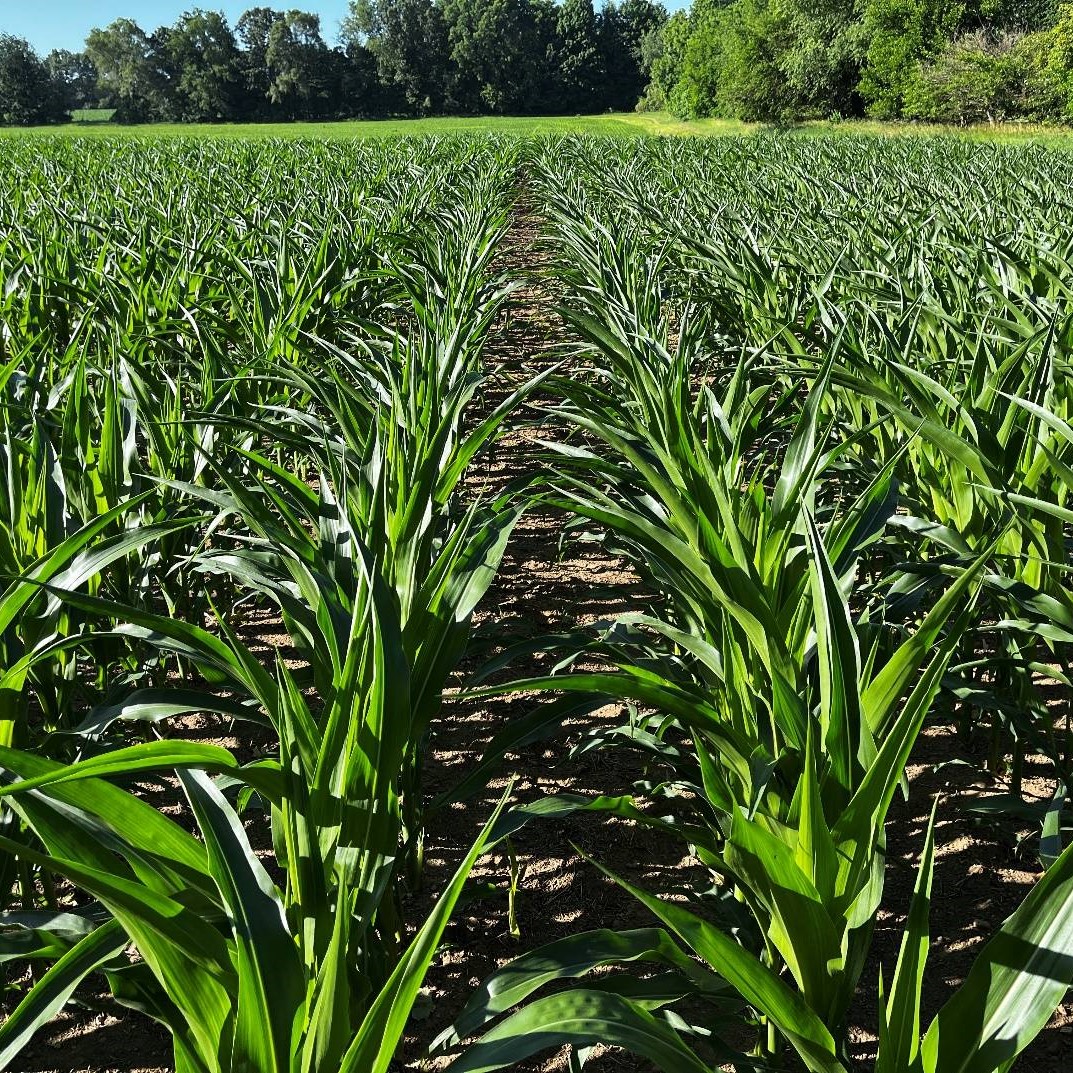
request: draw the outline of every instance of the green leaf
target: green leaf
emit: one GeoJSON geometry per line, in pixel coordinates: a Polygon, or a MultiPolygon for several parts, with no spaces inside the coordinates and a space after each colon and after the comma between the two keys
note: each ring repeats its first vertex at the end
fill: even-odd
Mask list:
{"type": "Polygon", "coordinates": [[[216,883],[233,929],[238,987],[233,1060],[237,1069],[252,1068],[261,1073],[288,1073],[291,1062],[291,1044],[295,1025],[305,1003],[305,976],[297,946],[288,926],[286,912],[274,885],[253,851],[234,811],[204,773],[194,770],[179,770],[179,778],[187,794],[206,844],[209,871],[216,883]]]}
{"type": "Polygon", "coordinates": [[[935,799],[932,810],[907,923],[892,983],[892,991],[880,1018],[880,1040],[875,1073],[904,1073],[913,1069],[919,1050],[921,1031],[921,1003],[924,973],[929,950],[929,916],[934,864],[934,828],[939,799],[935,799]]]}
{"type": "Polygon", "coordinates": [[[861,664],[857,635],[822,538],[811,515],[805,512],[805,521],[810,553],[810,573],[812,584],[820,686],[820,726],[824,755],[830,759],[833,775],[847,792],[853,790],[862,732],[868,733],[860,693],[861,664]]]}
{"type": "Polygon", "coordinates": [[[1005,1069],[1043,1029],[1073,983],[1073,845],[1046,871],[1021,905],[979,953],[966,980],[931,1022],[920,1053],[925,1073],[990,1073],[1005,1069]]]}
{"type": "Polygon", "coordinates": [[[728,984],[684,954],[663,929],[647,928],[618,932],[604,929],[580,933],[541,947],[512,961],[486,979],[451,1026],[438,1037],[430,1049],[433,1053],[455,1046],[479,1030],[482,1026],[523,1001],[540,988],[559,980],[579,978],[602,966],[640,961],[668,965],[676,969],[697,989],[709,994],[726,993],[728,984]]]}
{"type": "Polygon", "coordinates": [[[378,996],[374,1000],[340,1066],[339,1073],[387,1073],[426,973],[439,945],[441,937],[474,863],[481,854],[513,788],[509,786],[469,852],[378,996]]]}
{"type": "Polygon", "coordinates": [[[1047,807],[1042,826],[1040,846],[1040,858],[1044,868],[1050,868],[1062,853],[1062,822],[1068,792],[1065,783],[1060,781],[1050,802],[1047,807]]]}
{"type": "Polygon", "coordinates": [[[877,738],[884,736],[890,714],[908,686],[938,641],[942,630],[963,597],[970,592],[978,592],[978,580],[986,562],[994,550],[993,546],[960,574],[955,581],[928,613],[914,634],[900,646],[864,690],[862,704],[869,725],[877,738]]]}
{"type": "Polygon", "coordinates": [[[620,1047],[653,1063],[658,1069],[672,1073],[711,1073],[709,1066],[698,1058],[669,1026],[629,999],[611,993],[576,989],[536,1000],[509,1017],[487,1033],[449,1066],[450,1073],[486,1073],[516,1064],[537,1053],[564,1045],[583,1046],[599,1043],[620,1047]]]}
{"type": "Polygon", "coordinates": [[[121,955],[129,944],[129,939],[118,921],[112,920],[91,932],[60,957],[36,983],[0,1027],[0,1069],[8,1069],[21,1050],[29,1043],[36,1031],[60,1012],[85,976],[121,955]]]}
{"type": "MultiPolygon", "coordinates": [[[[207,771],[234,775],[274,800],[279,798],[280,786],[276,771],[262,764],[244,767],[224,748],[206,744],[162,740],[142,743],[96,756],[0,787],[0,797],[24,794],[29,791],[83,780],[132,775],[188,768],[200,768],[207,771]]],[[[0,747],[0,764],[7,766],[6,757],[14,757],[15,753],[0,747]]]]}
{"type": "Polygon", "coordinates": [[[143,884],[68,860],[44,854],[0,836],[0,849],[58,874],[97,898],[115,916],[168,994],[185,1015],[202,1056],[217,1056],[222,1050],[229,1050],[234,974],[226,940],[214,926],[175,899],[157,893],[143,884]]]}
{"type": "Polygon", "coordinates": [[[813,882],[797,864],[794,848],[739,812],[734,814],[725,854],[725,863],[763,905],[771,919],[764,922],[769,939],[782,956],[810,1008],[825,1015],[831,1005],[838,987],[844,926],[837,926],[813,882]]]}
{"type": "Polygon", "coordinates": [[[791,1043],[812,1073],[846,1073],[838,1059],[835,1043],[829,1031],[800,995],[789,988],[776,973],[726,935],[703,919],[676,904],[658,899],[635,887],[597,863],[597,867],[643,903],[715,971],[732,985],[745,1000],[770,1019],[791,1043]]]}

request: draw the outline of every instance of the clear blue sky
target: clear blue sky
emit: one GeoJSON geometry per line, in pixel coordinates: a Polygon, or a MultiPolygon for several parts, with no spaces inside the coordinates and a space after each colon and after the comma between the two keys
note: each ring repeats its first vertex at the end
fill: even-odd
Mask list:
{"type": "MultiPolygon", "coordinates": [[[[26,38],[42,55],[54,48],[80,49],[90,28],[106,25],[118,17],[132,17],[146,30],[173,23],[184,11],[199,7],[209,10],[223,10],[233,23],[248,7],[267,6],[281,9],[294,8],[320,13],[324,37],[331,43],[335,40],[341,20],[348,10],[347,0],[284,0],[278,3],[267,0],[127,0],[0,0],[0,32],[26,38]]],[[[686,6],[688,0],[663,0],[671,11],[686,6]]]]}
{"type": "Polygon", "coordinates": [[[348,0],[284,0],[277,2],[270,0],[0,0],[0,32],[26,38],[42,55],[54,48],[80,49],[91,28],[105,25],[120,17],[133,18],[147,31],[173,23],[183,12],[197,7],[225,13],[233,24],[245,10],[257,6],[266,6],[281,9],[297,8],[320,13],[324,37],[332,43],[336,38],[341,20],[348,10],[348,0]]]}

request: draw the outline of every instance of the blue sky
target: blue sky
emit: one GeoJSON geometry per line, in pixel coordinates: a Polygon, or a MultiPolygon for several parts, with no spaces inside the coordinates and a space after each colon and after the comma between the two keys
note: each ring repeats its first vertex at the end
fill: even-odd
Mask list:
{"type": "Polygon", "coordinates": [[[184,11],[199,7],[209,10],[223,10],[233,23],[247,9],[257,6],[268,6],[283,9],[296,7],[321,13],[324,37],[334,41],[341,20],[348,10],[347,0],[309,0],[308,4],[298,0],[277,3],[267,0],[0,0],[0,31],[26,38],[42,55],[53,48],[79,49],[89,31],[96,26],[103,26],[120,17],[132,17],[146,30],[173,23],[184,11]]]}
{"type": "MultiPolygon", "coordinates": [[[[223,10],[233,23],[244,11],[253,6],[269,6],[283,9],[296,7],[320,13],[325,39],[334,41],[341,21],[348,8],[347,0],[287,0],[279,3],[263,0],[112,0],[0,0],[0,32],[27,38],[42,55],[54,48],[79,49],[91,28],[106,25],[118,17],[132,17],[147,30],[171,23],[184,11],[199,6],[209,10],[223,10]]],[[[687,0],[663,0],[671,10],[686,6],[687,0]]]]}

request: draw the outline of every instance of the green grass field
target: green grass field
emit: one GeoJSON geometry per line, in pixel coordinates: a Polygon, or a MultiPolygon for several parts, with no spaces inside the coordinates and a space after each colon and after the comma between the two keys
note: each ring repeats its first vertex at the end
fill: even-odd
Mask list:
{"type": "Polygon", "coordinates": [[[71,121],[74,125],[110,123],[116,113],[116,109],[79,109],[71,112],[71,121]]]}
{"type": "MultiPolygon", "coordinates": [[[[521,137],[563,133],[628,136],[662,135],[707,137],[750,134],[762,128],[757,125],[722,119],[683,121],[664,113],[621,113],[589,116],[441,118],[351,121],[323,123],[233,124],[154,124],[123,126],[104,121],[105,113],[79,113],[79,122],[62,126],[0,129],[0,136],[120,137],[169,136],[260,139],[277,138],[347,139],[472,132],[504,133],[521,137]]],[[[1027,124],[999,124],[965,128],[868,121],[814,121],[792,128],[795,136],[811,136],[847,133],[894,137],[930,135],[950,135],[977,140],[1012,142],[1034,141],[1062,147],[1073,146],[1073,129],[1051,128],[1027,124]]]]}
{"type": "Polygon", "coordinates": [[[613,135],[740,133],[748,129],[745,125],[726,121],[707,121],[703,123],[682,123],[672,117],[660,115],[610,114],[597,116],[553,117],[489,117],[351,121],[323,123],[212,124],[153,124],[124,126],[109,123],[79,124],[25,129],[9,128],[3,134],[87,137],[111,137],[172,136],[263,139],[268,138],[344,138],[396,137],[428,134],[490,132],[524,136],[574,132],[613,135]]]}
{"type": "MultiPolygon", "coordinates": [[[[471,132],[475,131],[526,136],[566,133],[629,136],[660,135],[683,136],[715,136],[748,134],[760,129],[757,125],[718,119],[684,122],[664,113],[623,113],[592,116],[442,118],[353,121],[324,123],[234,124],[153,124],[125,126],[100,121],[98,114],[92,123],[81,122],[55,127],[2,129],[0,136],[144,137],[171,136],[260,139],[267,138],[304,138],[343,139],[471,132]]],[[[792,129],[796,136],[809,136],[848,133],[895,137],[946,134],[981,140],[1016,141],[1040,141],[1062,145],[1073,145],[1073,130],[1021,124],[1003,124],[966,128],[946,128],[926,125],[881,123],[870,121],[811,122],[792,129]]]]}

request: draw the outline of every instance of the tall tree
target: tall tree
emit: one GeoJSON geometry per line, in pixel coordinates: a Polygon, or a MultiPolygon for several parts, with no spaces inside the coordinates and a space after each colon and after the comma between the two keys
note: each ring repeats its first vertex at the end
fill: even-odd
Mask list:
{"type": "Polygon", "coordinates": [[[348,117],[361,117],[366,118],[384,115],[390,110],[390,101],[380,81],[376,57],[370,48],[359,41],[347,40],[341,49],[334,50],[340,57],[338,68],[339,75],[337,99],[340,113],[348,117]]]}
{"type": "Polygon", "coordinates": [[[538,110],[546,94],[545,79],[553,30],[549,6],[530,0],[446,0],[443,6],[453,66],[448,103],[454,108],[470,112],[517,113],[538,110]]]}
{"type": "Polygon", "coordinates": [[[0,125],[28,125],[50,123],[61,117],[63,110],[61,101],[47,67],[26,40],[9,35],[0,35],[0,125]]]}
{"type": "Polygon", "coordinates": [[[557,19],[558,43],[558,68],[562,89],[562,106],[567,112],[593,112],[601,106],[600,93],[606,74],[604,69],[598,21],[591,0],[563,0],[557,19]]]}
{"type": "Polygon", "coordinates": [[[753,41],[756,35],[751,25],[756,4],[765,0],[741,0],[729,6],[720,0],[694,0],[689,16],[690,32],[684,48],[679,80],[672,92],[671,106],[678,114],[693,118],[706,117],[721,113],[725,107],[721,95],[727,68],[746,55],[747,49],[743,43],[753,41]],[[748,22],[749,26],[740,27],[735,42],[736,50],[731,57],[727,53],[727,40],[736,20],[748,22]]]}
{"type": "Polygon", "coordinates": [[[86,53],[60,49],[51,51],[44,61],[63,110],[69,112],[97,106],[99,94],[96,69],[86,53]]]}
{"type": "Polygon", "coordinates": [[[240,65],[245,99],[242,108],[243,114],[250,119],[268,118],[274,109],[269,99],[269,77],[267,59],[269,40],[273,26],[282,16],[280,12],[266,7],[256,7],[246,11],[238,20],[235,30],[237,39],[241,47],[240,65]]]}
{"type": "Polygon", "coordinates": [[[775,6],[773,50],[777,51],[779,75],[790,91],[790,109],[796,115],[852,114],[859,109],[857,90],[867,46],[864,26],[859,16],[857,0],[786,0],[775,6]]]}
{"type": "Polygon", "coordinates": [[[866,61],[860,87],[862,94],[869,103],[869,111],[878,118],[892,118],[901,114],[906,92],[916,75],[917,65],[934,57],[953,36],[963,21],[967,4],[957,0],[866,0],[864,7],[864,24],[868,42],[866,61]]]}
{"type": "Polygon", "coordinates": [[[385,88],[395,96],[398,106],[411,113],[428,114],[443,111],[451,78],[449,55],[450,47],[447,21],[441,8],[431,0],[351,0],[350,13],[343,25],[344,40],[349,43],[355,42],[369,48],[376,58],[379,77],[385,88]]]}
{"type": "Polygon", "coordinates": [[[174,96],[173,109],[177,119],[184,121],[216,121],[236,118],[239,112],[242,74],[236,37],[222,14],[196,9],[183,15],[166,36],[166,50],[174,78],[172,90],[174,96]]]}
{"type": "Polygon", "coordinates": [[[599,26],[605,81],[603,88],[603,105],[617,111],[633,110],[641,98],[649,78],[650,58],[645,45],[662,27],[667,19],[666,9],[660,4],[647,0],[624,0],[619,4],[608,2],[599,14],[599,26]]]}
{"type": "Polygon", "coordinates": [[[672,109],[675,92],[681,80],[686,51],[692,32],[692,23],[688,11],[679,11],[674,13],[662,27],[651,32],[643,43],[644,54],[649,73],[649,84],[645,92],[645,106],[654,110],[672,109]]]}
{"type": "Polygon", "coordinates": [[[86,52],[98,72],[99,85],[110,105],[118,110],[119,118],[126,121],[149,120],[160,116],[166,91],[156,55],[158,45],[132,19],[116,19],[109,27],[92,29],[86,40],[86,52]]]}
{"type": "Polygon", "coordinates": [[[291,9],[275,21],[269,32],[265,58],[268,76],[268,96],[272,102],[283,109],[288,118],[320,118],[329,108],[326,91],[329,80],[329,51],[321,35],[319,15],[291,9]]]}

